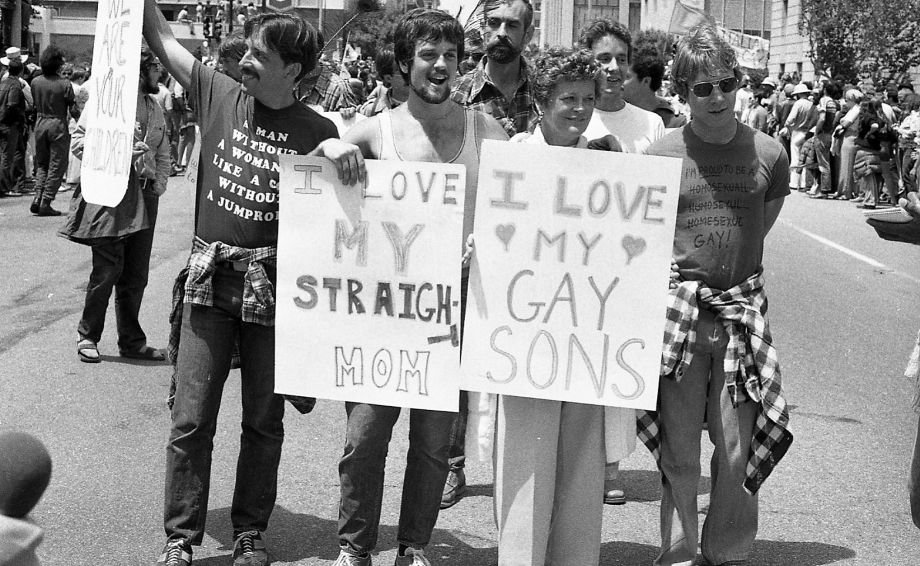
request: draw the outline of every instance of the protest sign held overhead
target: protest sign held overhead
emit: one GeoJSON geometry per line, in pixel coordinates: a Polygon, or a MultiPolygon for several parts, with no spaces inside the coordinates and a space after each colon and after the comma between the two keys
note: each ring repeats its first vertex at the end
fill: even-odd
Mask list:
{"type": "Polygon", "coordinates": [[[627,154],[485,141],[482,152],[476,213],[476,250],[471,269],[464,345],[461,389],[584,403],[651,409],[655,408],[681,166],[681,160],[627,154]]]}
{"type": "Polygon", "coordinates": [[[281,160],[276,327],[276,391],[280,393],[393,406],[457,411],[459,390],[460,282],[461,259],[456,253],[461,244],[466,171],[462,165],[368,160],[366,182],[351,187],[340,184],[333,163],[323,158],[283,155],[281,160]]]}
{"type": "Polygon", "coordinates": [[[81,177],[83,196],[86,201],[94,204],[113,207],[121,201],[127,188],[132,161],[133,148],[136,136],[136,101],[138,88],[142,26],[143,4],[126,0],[101,0],[98,4],[95,41],[93,53],[92,94],[83,111],[88,113],[81,177]]]}

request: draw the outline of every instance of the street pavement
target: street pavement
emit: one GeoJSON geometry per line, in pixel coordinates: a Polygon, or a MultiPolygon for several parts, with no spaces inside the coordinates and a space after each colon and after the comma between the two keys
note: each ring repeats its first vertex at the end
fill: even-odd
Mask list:
{"type": "MultiPolygon", "coordinates": [[[[795,440],[792,449],[760,491],[760,528],[750,565],[815,566],[829,564],[892,566],[920,565],[920,532],[911,524],[907,500],[907,470],[918,418],[911,410],[911,384],[901,375],[920,324],[920,248],[880,240],[850,203],[811,200],[793,193],[769,237],[765,259],[772,328],[778,346],[795,440]]],[[[152,565],[163,544],[162,514],[164,447],[170,425],[165,401],[172,369],[167,365],[117,358],[112,308],[101,347],[102,364],[82,364],[75,355],[76,329],[90,267],[90,250],[55,236],[63,219],[33,217],[27,212],[29,197],[0,199],[0,231],[5,271],[0,284],[0,428],[29,431],[45,441],[55,461],[51,484],[31,517],[47,531],[39,555],[44,565],[152,565]]],[[[277,505],[266,537],[276,564],[329,565],[337,555],[338,458],[343,445],[344,409],[341,403],[320,400],[313,414],[301,415],[289,407],[277,505]]],[[[659,480],[651,455],[641,446],[623,463],[621,476],[629,498],[627,505],[605,508],[601,565],[651,565],[658,545],[659,480]]],[[[497,563],[490,464],[470,462],[467,469],[469,493],[457,506],[442,512],[427,554],[436,566],[485,566],[497,563]]],[[[187,258],[192,228],[193,199],[188,189],[174,182],[162,200],[142,320],[151,346],[166,346],[172,280],[187,258]]],[[[203,546],[194,550],[196,566],[229,565],[232,544],[229,510],[239,440],[240,399],[238,371],[227,382],[215,445],[207,530],[203,546]]],[[[376,563],[393,563],[401,481],[407,445],[407,419],[401,418],[391,446],[376,563]]],[[[705,509],[710,480],[705,465],[699,504],[705,509]]],[[[58,207],[66,207],[70,193],[59,196],[58,207]]],[[[704,433],[704,461],[712,454],[704,433]]]]}

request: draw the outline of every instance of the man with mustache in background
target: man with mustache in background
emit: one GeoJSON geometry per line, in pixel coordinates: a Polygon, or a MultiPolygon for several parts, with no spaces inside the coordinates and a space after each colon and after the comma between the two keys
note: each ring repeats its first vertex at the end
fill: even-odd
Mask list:
{"type": "Polygon", "coordinates": [[[492,0],[486,2],[483,12],[482,33],[486,53],[476,68],[460,78],[453,88],[452,99],[459,104],[490,114],[504,127],[509,136],[532,129],[539,115],[533,97],[527,62],[521,55],[534,34],[533,8],[529,0],[492,0]]]}
{"type": "MultiPolygon", "coordinates": [[[[529,0],[487,0],[482,12],[481,32],[486,53],[475,68],[458,79],[450,96],[454,102],[489,114],[499,122],[509,136],[532,130],[539,117],[531,86],[527,61],[521,54],[534,35],[533,8],[529,0]]],[[[449,455],[450,471],[443,491],[441,508],[445,509],[457,504],[466,489],[465,471],[465,442],[468,417],[468,400],[466,391],[461,391],[460,410],[451,432],[451,443],[449,455]]]]}

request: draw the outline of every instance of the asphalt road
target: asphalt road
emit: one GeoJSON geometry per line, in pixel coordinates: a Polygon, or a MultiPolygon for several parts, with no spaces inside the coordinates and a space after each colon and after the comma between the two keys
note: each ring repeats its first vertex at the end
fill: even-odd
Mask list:
{"type": "MultiPolygon", "coordinates": [[[[911,386],[901,374],[919,326],[920,248],[881,241],[849,203],[812,200],[793,194],[769,238],[765,260],[771,322],[780,354],[796,440],[790,452],[761,491],[760,530],[751,565],[815,566],[827,564],[904,566],[920,564],[920,534],[910,522],[906,492],[907,470],[917,418],[910,409],[911,386]]],[[[55,236],[63,220],[29,216],[27,198],[0,199],[0,230],[5,274],[0,280],[0,429],[27,430],[42,438],[55,458],[52,483],[32,516],[47,532],[39,555],[45,565],[152,565],[163,543],[162,514],[164,447],[170,421],[165,403],[170,376],[169,366],[118,359],[113,327],[99,344],[105,361],[97,365],[79,363],[75,352],[76,328],[90,266],[90,250],[55,236]]],[[[338,495],[337,461],[343,441],[344,410],[340,403],[320,401],[313,414],[302,416],[289,409],[277,507],[267,537],[276,564],[327,565],[337,556],[336,524],[338,495]]],[[[659,482],[652,458],[642,446],[622,466],[629,503],[605,508],[602,565],[650,565],[658,544],[659,482]]],[[[441,516],[428,554],[438,566],[489,565],[497,563],[490,466],[486,463],[468,465],[469,496],[441,516]]],[[[151,345],[165,346],[172,279],[186,260],[191,234],[192,199],[188,191],[176,185],[163,197],[143,318],[151,345]]],[[[228,381],[215,448],[211,496],[205,544],[195,552],[195,565],[228,565],[231,548],[229,512],[238,441],[240,402],[237,372],[228,381]]],[[[377,564],[393,562],[400,486],[406,446],[406,421],[401,420],[391,446],[377,564]]],[[[708,476],[701,481],[702,506],[708,495],[708,476]]]]}

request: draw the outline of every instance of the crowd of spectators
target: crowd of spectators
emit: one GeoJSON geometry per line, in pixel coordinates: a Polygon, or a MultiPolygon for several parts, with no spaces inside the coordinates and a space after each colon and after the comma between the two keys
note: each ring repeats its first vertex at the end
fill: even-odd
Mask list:
{"type": "Polygon", "coordinates": [[[909,81],[877,85],[870,80],[854,82],[842,77],[817,76],[813,82],[782,75],[779,80],[768,76],[756,84],[747,77],[742,91],[750,95],[737,98],[736,113],[743,122],[777,138],[788,151],[793,170],[790,181],[790,189],[807,193],[811,198],[849,201],[861,208],[870,209],[897,204],[900,195],[917,190],[918,156],[915,138],[920,127],[920,98],[909,81]]]}

